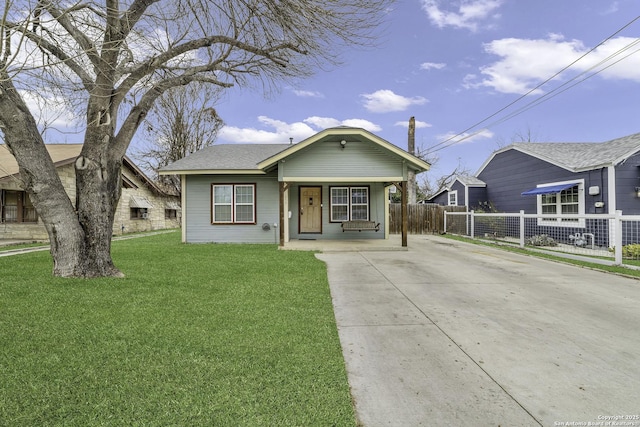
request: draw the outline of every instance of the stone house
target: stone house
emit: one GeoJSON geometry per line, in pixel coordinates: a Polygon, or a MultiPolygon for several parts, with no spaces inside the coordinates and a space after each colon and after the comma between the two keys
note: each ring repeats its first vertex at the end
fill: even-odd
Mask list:
{"type": "MultiPolygon", "coordinates": [[[[124,157],[122,172],[122,194],[116,211],[112,233],[119,234],[180,227],[180,211],[179,196],[167,194],[163,191],[138,168],[129,158],[124,157]]],[[[4,145],[0,145],[0,239],[25,240],[48,240],[46,229],[21,185],[17,162],[4,145]]],[[[63,184],[71,201],[75,203],[76,195],[74,163],[82,148],[82,144],[48,144],[47,149],[56,167],[63,184]]]]}

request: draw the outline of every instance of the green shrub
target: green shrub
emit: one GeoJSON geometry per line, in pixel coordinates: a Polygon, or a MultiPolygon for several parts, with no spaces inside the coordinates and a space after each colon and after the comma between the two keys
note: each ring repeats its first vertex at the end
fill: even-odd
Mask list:
{"type": "Polygon", "coordinates": [[[622,254],[623,258],[630,259],[639,259],[640,257],[640,244],[636,243],[632,244],[630,244],[623,246],[622,250],[622,254]]]}

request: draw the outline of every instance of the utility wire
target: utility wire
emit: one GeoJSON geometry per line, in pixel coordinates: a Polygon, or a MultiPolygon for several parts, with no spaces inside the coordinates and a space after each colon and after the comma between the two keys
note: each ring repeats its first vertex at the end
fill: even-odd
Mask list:
{"type": "MultiPolygon", "coordinates": [[[[637,16],[622,27],[610,35],[588,51],[553,75],[527,92],[497,111],[478,122],[470,126],[464,130],[442,141],[427,149],[427,153],[430,153],[441,150],[433,150],[437,147],[444,145],[449,142],[482,124],[504,111],[532,93],[558,76],[562,73],[570,68],[578,62],[631,25],[640,18],[640,15],[637,16]]],[[[443,148],[450,146],[463,141],[483,131],[480,130],[455,141],[443,148]]]]}
{"type": "Polygon", "coordinates": [[[458,140],[450,140],[447,144],[441,145],[436,149],[429,150],[429,153],[434,153],[442,150],[481,133],[486,129],[505,122],[518,115],[543,103],[568,90],[590,78],[602,72],[632,55],[640,51],[640,49],[637,49],[620,58],[614,62],[586,76],[587,73],[604,64],[610,60],[640,43],[640,38],[635,40],[623,48],[615,52],[588,69],[577,75],[571,79],[549,92],[532,101],[515,111],[501,118],[490,123],[484,128],[470,134],[458,140]],[[583,79],[578,80],[581,76],[585,76],[583,79]]]}

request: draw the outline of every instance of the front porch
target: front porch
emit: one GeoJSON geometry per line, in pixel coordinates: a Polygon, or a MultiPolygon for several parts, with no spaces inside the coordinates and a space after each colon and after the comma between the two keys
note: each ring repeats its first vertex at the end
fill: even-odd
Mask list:
{"type": "Polygon", "coordinates": [[[356,252],[379,251],[408,251],[408,246],[402,246],[402,236],[398,234],[394,234],[385,239],[363,239],[341,240],[314,240],[292,239],[278,247],[281,250],[297,250],[325,252],[356,252]]]}

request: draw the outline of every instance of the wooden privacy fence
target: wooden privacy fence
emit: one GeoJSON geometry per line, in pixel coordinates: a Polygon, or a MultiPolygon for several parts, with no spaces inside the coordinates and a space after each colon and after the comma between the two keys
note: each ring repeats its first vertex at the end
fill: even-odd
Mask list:
{"type": "MultiPolygon", "coordinates": [[[[444,206],[432,204],[409,204],[407,209],[408,215],[408,234],[437,234],[444,233],[444,211],[455,212],[465,212],[468,210],[463,206],[444,206]]],[[[390,205],[390,215],[389,234],[401,234],[401,204],[395,203],[390,205]]]]}

